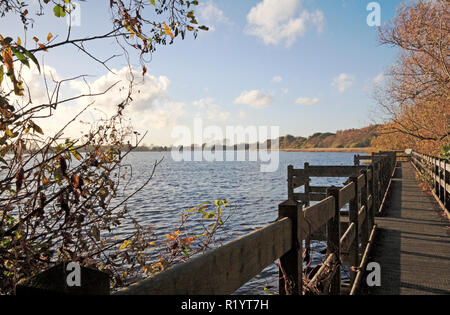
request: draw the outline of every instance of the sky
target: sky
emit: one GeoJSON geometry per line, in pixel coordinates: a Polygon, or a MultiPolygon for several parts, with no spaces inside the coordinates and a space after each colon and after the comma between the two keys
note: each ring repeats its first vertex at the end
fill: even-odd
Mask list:
{"type": "MultiPolygon", "coordinates": [[[[188,35],[184,41],[178,40],[173,45],[159,46],[147,64],[148,72],[133,96],[134,101],[127,113],[134,127],[142,133],[149,132],[143,141],[147,145],[170,145],[177,141],[171,134],[176,126],[185,126],[192,129],[195,118],[201,118],[204,126],[216,126],[225,130],[226,126],[279,126],[280,135],[308,136],[318,132],[335,132],[339,130],[364,127],[376,121],[373,113],[376,106],[372,96],[374,86],[382,81],[384,72],[396,61],[396,49],[379,44],[377,27],[367,25],[367,18],[371,11],[367,10],[370,0],[201,0],[195,10],[198,22],[210,27],[209,31],[201,31],[196,39],[188,35]]],[[[84,114],[93,119],[110,111],[113,103],[124,93],[118,89],[126,83],[128,67],[123,57],[118,57],[108,63],[114,74],[72,46],[55,49],[37,56],[44,69],[40,74],[34,68],[23,74],[35,103],[48,99],[43,87],[43,73],[51,73],[57,80],[87,74],[92,91],[99,90],[120,80],[117,90],[95,99],[95,111],[84,114]]],[[[28,47],[33,47],[33,35],[44,41],[50,31],[55,36],[65,36],[67,25],[65,19],[57,19],[50,13],[36,19],[35,25],[24,34],[17,17],[10,16],[0,19],[0,29],[3,36],[21,37],[28,47]]],[[[111,25],[108,1],[88,1],[78,3],[77,25],[73,27],[72,36],[100,33],[110,30],[111,25]]],[[[62,126],[91,100],[85,99],[63,104],[41,128],[51,133],[62,126]]],[[[87,44],[87,48],[102,60],[121,51],[113,41],[87,44]]],[[[378,1],[381,9],[381,24],[391,20],[401,1],[378,1]]],[[[87,91],[85,81],[75,80],[63,86],[62,93],[69,95],[87,91]]],[[[67,131],[67,136],[75,137],[84,132],[86,126],[79,125],[67,131]]],[[[131,59],[136,77],[140,77],[141,69],[136,56],[132,54],[131,59]]]]}

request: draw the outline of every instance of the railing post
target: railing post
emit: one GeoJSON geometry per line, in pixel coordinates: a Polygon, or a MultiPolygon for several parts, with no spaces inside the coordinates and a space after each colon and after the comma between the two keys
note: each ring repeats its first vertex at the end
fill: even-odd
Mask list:
{"type": "Polygon", "coordinates": [[[448,161],[444,160],[443,170],[444,176],[443,175],[444,185],[443,189],[444,193],[444,199],[443,204],[446,209],[448,209],[447,202],[447,182],[448,178],[447,173],[447,162],[448,161]]]}
{"type": "Polygon", "coordinates": [[[293,185],[293,172],[294,168],[293,165],[289,165],[288,168],[287,180],[288,184],[288,200],[294,200],[293,194],[294,190],[293,185]]]}
{"type": "Polygon", "coordinates": [[[380,184],[381,166],[378,160],[374,166],[375,166],[375,170],[374,173],[375,177],[374,186],[376,194],[375,195],[375,199],[376,211],[378,214],[381,203],[381,193],[380,184]]]}
{"type": "Polygon", "coordinates": [[[356,166],[360,166],[360,160],[359,155],[354,155],[354,165],[356,166]]]}
{"type": "Polygon", "coordinates": [[[374,224],[374,187],[373,183],[374,175],[374,168],[372,164],[368,166],[368,168],[371,174],[371,177],[370,181],[367,177],[367,197],[371,196],[372,201],[371,205],[368,209],[369,221],[368,219],[369,230],[371,230],[374,224]]]}
{"type": "MultiPolygon", "coordinates": [[[[359,266],[359,240],[358,233],[359,235],[358,226],[358,186],[358,182],[357,177],[353,176],[348,179],[355,184],[355,196],[349,202],[349,224],[354,223],[355,227],[355,237],[349,249],[349,263],[355,268],[359,266]]],[[[350,277],[351,283],[352,285],[356,277],[356,270],[352,268],[350,272],[350,277]]]]}
{"type": "Polygon", "coordinates": [[[364,180],[365,184],[364,187],[361,187],[361,203],[360,208],[364,207],[365,214],[363,222],[361,224],[361,241],[362,247],[364,250],[368,242],[369,237],[369,233],[368,222],[369,212],[367,206],[367,175],[367,171],[365,170],[361,170],[361,174],[364,176],[364,180]]]}
{"type": "MultiPolygon", "coordinates": [[[[309,180],[305,183],[304,187],[305,199],[303,200],[303,204],[306,208],[310,206],[310,182],[309,180]]],[[[311,247],[311,236],[308,232],[308,234],[305,238],[305,249],[306,255],[310,255],[311,247]]],[[[309,166],[309,162],[304,162],[304,167],[305,173],[308,178],[310,178],[310,174],[308,170],[309,166]]]]}
{"type": "Polygon", "coordinates": [[[441,187],[441,180],[442,174],[441,169],[442,161],[439,157],[438,162],[438,193],[438,197],[440,201],[443,201],[442,196],[443,198],[443,193],[441,187]]]}
{"type": "Polygon", "coordinates": [[[335,206],[334,204],[335,213],[333,217],[328,221],[327,226],[327,256],[332,253],[334,253],[338,262],[337,269],[335,273],[331,282],[329,291],[331,295],[340,295],[341,282],[340,253],[340,218],[339,195],[339,188],[335,187],[327,188],[327,196],[333,196],[335,200],[335,206]]]}
{"type": "Polygon", "coordinates": [[[303,275],[302,270],[303,266],[302,251],[302,243],[300,227],[303,216],[301,205],[297,202],[293,200],[287,200],[279,205],[279,209],[278,212],[279,218],[287,217],[291,219],[292,223],[292,249],[280,257],[279,274],[279,295],[297,295],[302,294],[303,282],[303,275]]]}

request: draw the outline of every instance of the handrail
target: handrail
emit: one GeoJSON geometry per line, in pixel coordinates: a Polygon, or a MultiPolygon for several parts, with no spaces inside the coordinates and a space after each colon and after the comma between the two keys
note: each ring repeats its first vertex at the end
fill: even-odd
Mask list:
{"type": "Polygon", "coordinates": [[[448,217],[450,218],[450,161],[445,159],[441,159],[436,157],[413,151],[412,151],[411,155],[411,159],[414,166],[422,172],[423,172],[431,178],[432,184],[432,193],[435,198],[438,202],[440,206],[444,209],[448,217]]]}
{"type": "Polygon", "coordinates": [[[292,240],[291,236],[292,222],[288,217],[282,219],[265,227],[192,259],[186,263],[180,264],[151,278],[143,280],[116,293],[120,295],[156,295],[179,294],[199,295],[216,294],[231,294],[265,268],[292,248],[292,240]]]}

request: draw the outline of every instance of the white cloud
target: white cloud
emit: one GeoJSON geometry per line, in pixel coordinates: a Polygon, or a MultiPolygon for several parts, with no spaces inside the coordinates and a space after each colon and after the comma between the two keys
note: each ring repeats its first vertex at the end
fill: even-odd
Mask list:
{"type": "Polygon", "coordinates": [[[319,103],[320,99],[319,98],[315,98],[301,97],[299,98],[297,98],[295,102],[298,105],[313,105],[319,103]]]}
{"type": "Polygon", "coordinates": [[[287,94],[289,91],[289,89],[287,88],[282,88],[282,92],[285,94],[287,94]]]}
{"type": "Polygon", "coordinates": [[[240,96],[235,99],[234,104],[241,104],[250,106],[257,109],[265,108],[269,106],[272,102],[273,101],[273,97],[262,92],[258,90],[254,90],[250,91],[243,91],[240,95],[240,96]]]}
{"type": "Polygon", "coordinates": [[[196,117],[205,117],[209,120],[214,121],[223,121],[228,119],[232,115],[228,112],[224,111],[222,111],[220,106],[214,103],[214,99],[209,97],[207,98],[203,98],[197,101],[194,101],[193,104],[194,106],[202,109],[202,113],[198,113],[196,117]]]}
{"type": "Polygon", "coordinates": [[[275,76],[272,78],[272,82],[278,83],[282,81],[282,77],[280,76],[275,76]]]}
{"type": "MultiPolygon", "coordinates": [[[[108,118],[117,111],[117,105],[127,96],[130,75],[128,66],[118,70],[113,69],[114,73],[109,73],[89,82],[89,87],[82,79],[72,80],[62,86],[60,100],[83,94],[104,92],[115,83],[120,82],[104,94],[92,97],[86,97],[59,104],[51,117],[39,119],[39,123],[46,135],[52,136],[86,107],[89,103],[94,102],[94,104],[65,130],[64,135],[70,137],[77,138],[83,133],[89,132],[90,125],[100,118],[108,118]]],[[[124,112],[124,120],[131,119],[132,127],[141,133],[172,126],[183,113],[184,103],[172,101],[168,94],[170,82],[168,78],[164,76],[155,77],[147,74],[143,81],[141,71],[135,69],[131,72],[135,78],[135,84],[131,96],[133,100],[126,108],[124,112]]],[[[25,67],[21,73],[28,88],[23,99],[27,99],[29,93],[33,101],[33,105],[45,104],[49,103],[45,87],[43,75],[36,70],[29,70],[25,67]]],[[[50,86],[50,96],[53,88],[48,74],[51,73],[56,80],[62,80],[54,68],[46,66],[47,81],[50,86]]]]}
{"type": "Polygon", "coordinates": [[[344,92],[353,86],[355,79],[353,75],[345,73],[341,73],[340,75],[334,78],[331,85],[337,88],[340,93],[344,92]]]}
{"type": "Polygon", "coordinates": [[[211,31],[215,31],[215,24],[220,23],[225,24],[229,24],[230,22],[229,18],[225,15],[223,11],[212,1],[204,2],[199,4],[196,13],[200,24],[205,24],[209,27],[211,31]]]}
{"type": "Polygon", "coordinates": [[[298,37],[303,36],[310,25],[315,26],[319,32],[323,31],[324,25],[324,16],[322,11],[318,10],[311,12],[301,8],[301,0],[263,0],[251,9],[247,16],[247,24],[245,32],[250,35],[256,36],[262,39],[266,45],[276,45],[283,43],[288,47],[292,45],[298,37]]]}

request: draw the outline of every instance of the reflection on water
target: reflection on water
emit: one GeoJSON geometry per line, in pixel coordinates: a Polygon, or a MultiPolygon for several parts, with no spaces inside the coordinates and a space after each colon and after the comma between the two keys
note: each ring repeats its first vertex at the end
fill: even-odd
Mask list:
{"type": "MultiPolygon", "coordinates": [[[[210,162],[177,162],[172,160],[170,152],[135,152],[130,155],[127,162],[131,164],[133,169],[133,180],[128,189],[138,188],[150,175],[155,161],[164,158],[162,162],[158,167],[154,176],[148,185],[128,202],[128,208],[135,218],[143,225],[151,225],[157,235],[162,235],[168,232],[168,228],[176,226],[179,222],[181,212],[206,201],[213,201],[219,199],[227,199],[235,208],[235,212],[228,223],[221,236],[225,242],[246,234],[277,219],[277,205],[287,198],[287,166],[291,164],[296,168],[303,168],[304,163],[308,162],[312,165],[352,165],[354,153],[292,152],[280,152],[280,164],[276,172],[268,173],[260,172],[259,162],[238,161],[210,162]]],[[[265,294],[264,287],[269,286],[273,292],[278,292],[278,270],[275,265],[271,265],[237,291],[236,294],[265,294]]],[[[311,184],[323,186],[340,185],[344,182],[346,178],[313,178],[311,184]]],[[[324,244],[317,242],[312,244],[315,251],[313,257],[316,262],[321,261],[322,256],[319,252],[325,248],[324,244]]],[[[121,233],[132,230],[133,226],[121,226],[117,233],[121,233]]]]}

